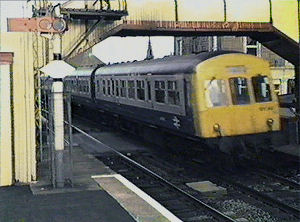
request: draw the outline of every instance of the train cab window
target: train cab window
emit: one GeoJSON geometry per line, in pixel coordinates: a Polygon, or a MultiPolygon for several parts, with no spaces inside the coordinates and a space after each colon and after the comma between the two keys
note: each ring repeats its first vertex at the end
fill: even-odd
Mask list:
{"type": "Polygon", "coordinates": [[[141,100],[145,100],[145,82],[142,80],[137,80],[137,99],[141,100]]]}
{"type": "Polygon", "coordinates": [[[238,77],[237,78],[233,78],[229,79],[230,85],[231,90],[232,98],[233,105],[241,105],[248,104],[250,103],[250,99],[248,87],[247,80],[246,78],[238,77]]]}
{"type": "Polygon", "coordinates": [[[163,81],[155,81],[155,101],[159,103],[165,103],[165,82],[163,81]]]}
{"type": "Polygon", "coordinates": [[[172,105],[180,105],[180,100],[178,88],[177,83],[176,81],[168,81],[168,103],[172,105]]]}
{"type": "Polygon", "coordinates": [[[271,95],[270,87],[268,78],[266,76],[262,76],[258,75],[260,76],[252,77],[252,82],[254,90],[255,98],[256,102],[260,103],[263,102],[268,102],[272,100],[271,95]]]}
{"type": "Polygon", "coordinates": [[[133,80],[129,80],[128,83],[128,98],[135,99],[135,82],[133,80]]]}
{"type": "Polygon", "coordinates": [[[211,80],[207,80],[204,82],[205,86],[205,95],[207,103],[207,107],[213,107],[224,106],[228,105],[227,89],[225,80],[221,80],[213,79],[211,80]]]}
{"type": "Polygon", "coordinates": [[[125,80],[121,80],[120,83],[120,96],[122,97],[126,97],[126,81],[125,80]]]}

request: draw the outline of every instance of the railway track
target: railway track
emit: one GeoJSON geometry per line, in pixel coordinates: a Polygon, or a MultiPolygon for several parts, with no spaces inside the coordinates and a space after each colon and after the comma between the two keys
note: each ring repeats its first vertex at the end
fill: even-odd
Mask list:
{"type": "MultiPolygon", "coordinates": [[[[188,181],[198,181],[209,180],[217,184],[227,188],[227,195],[222,197],[217,200],[217,197],[213,200],[202,196],[202,200],[208,203],[211,203],[215,206],[221,206],[219,210],[228,209],[227,205],[231,205],[232,208],[237,208],[235,213],[241,216],[241,211],[249,221],[267,221],[265,222],[276,221],[280,222],[287,221],[298,221],[299,215],[296,210],[280,202],[273,198],[264,196],[260,193],[244,184],[236,182],[232,176],[228,175],[228,171],[223,173],[227,176],[223,176],[220,174],[216,174],[214,169],[203,167],[189,163],[177,159],[175,162],[180,163],[178,162],[184,163],[176,167],[174,164],[173,168],[184,169],[181,173],[175,170],[173,173],[173,177],[178,177],[182,178],[178,182],[186,183],[188,181]],[[248,208],[249,211],[252,210],[257,211],[263,218],[256,217],[257,215],[253,216],[250,212],[246,212],[247,210],[240,208],[248,208]],[[259,206],[259,209],[255,207],[252,206],[259,206]]],[[[147,162],[147,166],[151,165],[156,169],[156,162],[163,162],[158,160],[159,156],[151,160],[148,158],[139,159],[139,161],[147,162]]],[[[173,167],[168,167],[167,171],[169,171],[173,167]]],[[[169,164],[173,161],[174,160],[170,160],[169,164]]]]}
{"type": "Polygon", "coordinates": [[[260,169],[256,169],[256,171],[263,175],[265,175],[269,177],[271,177],[281,182],[282,183],[294,188],[295,189],[300,189],[300,183],[290,179],[291,178],[287,178],[280,175],[278,175],[274,173],[269,172],[265,170],[260,169]]]}
{"type": "Polygon", "coordinates": [[[248,173],[242,177],[237,178],[237,177],[228,178],[220,176],[221,180],[226,182],[231,185],[257,199],[261,200],[265,203],[277,208],[291,215],[296,218],[300,218],[300,207],[299,203],[300,199],[300,190],[295,190],[281,184],[280,182],[275,182],[275,181],[268,183],[262,181],[258,179],[258,175],[254,173],[251,179],[248,173]],[[248,180],[246,182],[246,176],[248,180]]]}
{"type": "MultiPolygon", "coordinates": [[[[244,206],[250,210],[255,211],[262,215],[263,219],[256,219],[250,215],[248,222],[256,221],[271,222],[275,221],[282,222],[286,221],[291,222],[298,221],[300,217],[299,210],[297,207],[286,204],[270,194],[262,192],[254,188],[250,185],[230,176],[225,177],[220,174],[212,173],[211,169],[199,167],[199,165],[191,162],[187,163],[186,160],[178,159],[170,159],[170,156],[165,159],[160,159],[160,157],[155,157],[149,158],[149,155],[140,155],[140,157],[130,158],[123,154],[113,150],[118,157],[109,156],[107,160],[99,158],[114,170],[120,173],[155,199],[184,221],[233,221],[240,218],[241,212],[236,214],[228,209],[244,206]],[[213,200],[202,196],[197,192],[187,187],[185,183],[195,181],[203,180],[209,179],[218,184],[224,185],[229,191],[227,197],[213,200]],[[144,166],[137,162],[143,162],[144,166]]],[[[271,178],[279,183],[285,184],[295,190],[299,190],[299,184],[286,178],[267,171],[260,170],[255,173],[262,177],[271,178]]],[[[201,164],[207,164],[204,160],[201,164]]]]}
{"type": "MultiPolygon", "coordinates": [[[[76,126],[73,126],[74,129],[95,142],[104,146],[114,152],[118,159],[117,163],[114,158],[117,169],[113,168],[115,170],[120,173],[151,196],[163,205],[178,217],[184,221],[199,221],[203,222],[210,221],[214,221],[235,222],[237,221],[224,214],[213,207],[203,202],[174,184],[163,178],[159,175],[111,147],[108,146],[85,132],[76,126]]],[[[100,159],[106,164],[112,163],[110,157],[107,161],[100,159]]]]}

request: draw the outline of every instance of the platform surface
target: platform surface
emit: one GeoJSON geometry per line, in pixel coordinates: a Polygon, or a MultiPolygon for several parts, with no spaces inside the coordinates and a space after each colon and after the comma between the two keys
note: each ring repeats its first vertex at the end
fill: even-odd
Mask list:
{"type": "Polygon", "coordinates": [[[4,187],[0,188],[0,221],[3,222],[93,222],[97,221],[102,222],[134,222],[134,220],[110,195],[103,190],[93,191],[84,191],[76,192],[60,193],[45,195],[33,195],[28,186],[16,186],[14,187],[4,187]]]}

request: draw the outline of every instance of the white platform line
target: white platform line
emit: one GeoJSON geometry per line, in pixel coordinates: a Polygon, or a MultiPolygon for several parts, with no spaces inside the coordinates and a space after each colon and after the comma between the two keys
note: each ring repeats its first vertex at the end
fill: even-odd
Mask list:
{"type": "Polygon", "coordinates": [[[182,222],[182,221],[163,206],[155,200],[150,196],[143,191],[128,180],[126,178],[119,174],[114,174],[110,175],[95,175],[91,177],[94,179],[101,178],[105,178],[114,177],[117,179],[129,189],[149,204],[160,213],[170,221],[173,222],[182,222]]]}

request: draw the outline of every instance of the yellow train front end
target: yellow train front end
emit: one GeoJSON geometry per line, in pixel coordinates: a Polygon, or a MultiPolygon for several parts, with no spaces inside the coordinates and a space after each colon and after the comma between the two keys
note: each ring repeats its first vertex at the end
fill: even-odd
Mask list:
{"type": "Polygon", "coordinates": [[[278,103],[277,96],[274,92],[274,86],[273,86],[268,62],[255,56],[237,53],[230,53],[217,56],[200,63],[196,68],[196,72],[193,78],[193,95],[192,93],[193,102],[195,126],[197,136],[204,138],[236,137],[248,135],[267,133],[280,130],[279,108],[278,103]]]}

